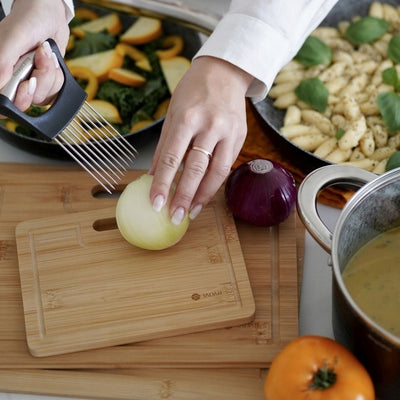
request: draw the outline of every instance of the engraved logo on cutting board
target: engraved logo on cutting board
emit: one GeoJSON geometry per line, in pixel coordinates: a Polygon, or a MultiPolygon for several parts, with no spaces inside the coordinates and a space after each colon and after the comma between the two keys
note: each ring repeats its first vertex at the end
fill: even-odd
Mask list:
{"type": "Polygon", "coordinates": [[[160,383],[159,391],[159,395],[161,399],[168,399],[172,396],[173,396],[175,389],[175,382],[169,379],[163,379],[160,383]]]}
{"type": "MultiPolygon", "coordinates": [[[[273,340],[272,325],[272,321],[262,318],[256,319],[248,323],[233,327],[227,328],[228,329],[243,329],[246,331],[251,332],[252,338],[255,344],[260,345],[268,345],[273,340]]],[[[274,322],[274,324],[278,324],[278,322],[274,322]]]]}
{"type": "Polygon", "coordinates": [[[0,240],[0,261],[11,260],[15,252],[16,248],[15,243],[9,240],[0,240]]]}
{"type": "Polygon", "coordinates": [[[218,286],[205,291],[193,293],[191,297],[193,301],[201,301],[199,300],[206,301],[228,302],[230,303],[240,301],[237,297],[237,292],[231,282],[227,282],[221,284],[218,286]]]}

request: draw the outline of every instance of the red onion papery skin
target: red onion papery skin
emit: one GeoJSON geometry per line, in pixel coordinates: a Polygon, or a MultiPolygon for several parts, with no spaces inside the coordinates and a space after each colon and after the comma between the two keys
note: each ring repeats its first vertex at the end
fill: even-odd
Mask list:
{"type": "Polygon", "coordinates": [[[291,211],[295,204],[297,196],[297,191],[295,181],[292,175],[278,163],[274,161],[265,159],[257,159],[242,164],[233,171],[228,178],[225,187],[225,197],[227,205],[235,217],[254,225],[266,227],[276,225],[282,222],[290,215],[291,211]]]}

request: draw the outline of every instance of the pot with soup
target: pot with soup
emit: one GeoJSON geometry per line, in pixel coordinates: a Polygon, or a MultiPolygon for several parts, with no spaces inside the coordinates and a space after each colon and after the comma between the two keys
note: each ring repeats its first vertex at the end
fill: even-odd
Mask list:
{"type": "Polygon", "coordinates": [[[332,321],[335,339],[347,346],[367,368],[374,382],[378,398],[382,400],[398,400],[400,395],[400,168],[391,170],[379,176],[356,167],[341,165],[329,165],[315,170],[304,179],[298,190],[297,210],[306,228],[322,247],[329,252],[333,275],[332,284],[332,321]],[[321,219],[317,210],[317,196],[324,188],[338,184],[353,187],[358,189],[342,210],[332,232],[321,219]]]}

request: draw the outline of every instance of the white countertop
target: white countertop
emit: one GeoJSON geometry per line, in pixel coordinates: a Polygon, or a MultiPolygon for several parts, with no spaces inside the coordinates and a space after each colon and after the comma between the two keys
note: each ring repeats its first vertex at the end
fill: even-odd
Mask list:
{"type": "MultiPolygon", "coordinates": [[[[332,337],[331,316],[331,270],[328,265],[329,255],[315,241],[307,232],[306,232],[303,274],[303,281],[301,293],[300,310],[300,334],[314,334],[332,337]]],[[[72,161],[62,161],[38,156],[28,152],[19,149],[14,146],[7,143],[0,138],[0,169],[1,167],[1,162],[8,162],[68,165],[73,165],[72,161]]],[[[145,169],[149,168],[152,157],[156,144],[155,139],[138,148],[139,155],[135,163],[135,168],[140,169],[145,169]]],[[[4,393],[0,393],[0,400],[42,400],[63,399],[59,397],[38,396],[4,393]]],[[[319,205],[319,211],[321,216],[328,226],[332,228],[338,215],[339,211],[330,207],[319,205]]]]}

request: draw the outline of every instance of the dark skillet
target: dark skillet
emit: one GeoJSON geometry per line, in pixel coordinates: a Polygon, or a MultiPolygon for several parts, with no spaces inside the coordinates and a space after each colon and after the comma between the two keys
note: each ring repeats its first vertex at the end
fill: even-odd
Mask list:
{"type": "MultiPolygon", "coordinates": [[[[292,159],[304,173],[307,173],[317,168],[330,163],[299,147],[283,136],[280,132],[280,128],[283,124],[284,110],[279,110],[273,106],[273,101],[268,97],[264,100],[257,103],[251,102],[261,121],[265,124],[265,131],[271,138],[278,147],[292,159]]],[[[339,1],[320,25],[332,26],[336,27],[340,21],[349,20],[354,16],[358,15],[363,16],[367,15],[371,4],[375,0],[339,0],[339,1]]],[[[383,3],[399,6],[400,4],[398,0],[382,0],[383,3]]]]}

